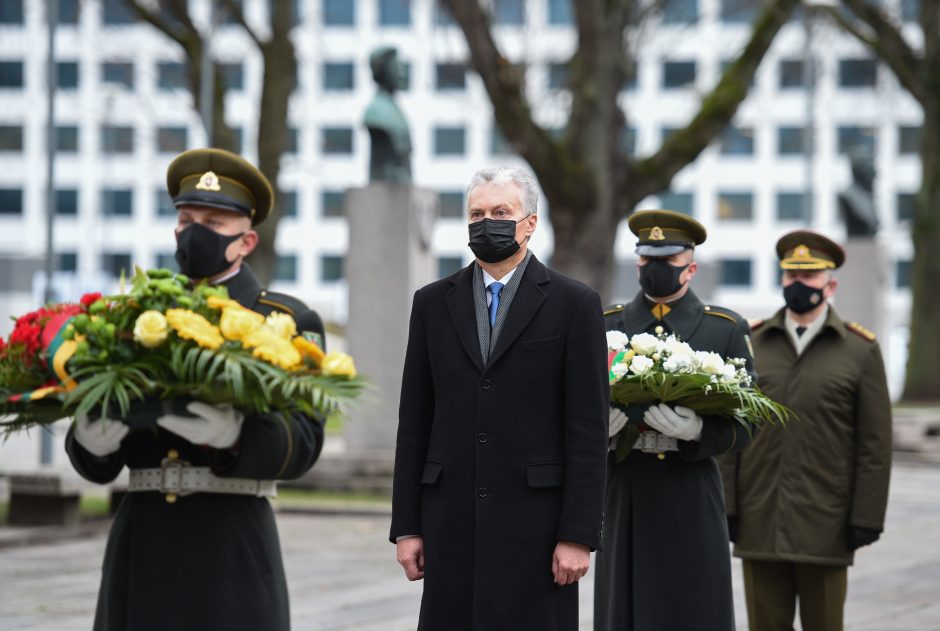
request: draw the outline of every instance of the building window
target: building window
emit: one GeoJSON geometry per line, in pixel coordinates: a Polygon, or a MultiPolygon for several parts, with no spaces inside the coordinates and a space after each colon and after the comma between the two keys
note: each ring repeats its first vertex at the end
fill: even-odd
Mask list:
{"type": "Polygon", "coordinates": [[[804,62],[801,60],[784,60],[779,63],[779,87],[783,89],[802,88],[804,85],[805,74],[804,69],[804,62]]]}
{"type": "Polygon", "coordinates": [[[56,151],[62,153],[78,153],[78,143],[79,131],[77,126],[56,126],[56,151]]]}
{"type": "Polygon", "coordinates": [[[22,152],[23,148],[23,127],[20,125],[0,125],[0,152],[22,152]]]}
{"type": "Polygon", "coordinates": [[[726,287],[750,287],[752,284],[752,261],[749,259],[723,259],[719,261],[720,271],[720,285],[726,287]]]}
{"type": "Polygon", "coordinates": [[[669,24],[694,24],[698,19],[698,0],[665,0],[662,5],[661,14],[663,22],[669,24]]]}
{"type": "Polygon", "coordinates": [[[278,255],[276,261],[274,275],[274,280],[286,282],[295,282],[297,279],[297,255],[278,255]]]}
{"type": "Polygon", "coordinates": [[[694,216],[693,199],[693,194],[690,192],[662,192],[658,195],[661,208],[683,213],[690,216],[694,216]]]}
{"type": "Polygon", "coordinates": [[[24,84],[23,63],[18,61],[4,61],[0,63],[0,88],[22,88],[24,84]]]}
{"type": "Polygon", "coordinates": [[[340,218],[344,217],[344,192],[335,190],[326,190],[321,192],[321,216],[325,218],[340,218]]]}
{"type": "Polygon", "coordinates": [[[0,188],[0,215],[21,215],[23,211],[23,193],[22,189],[16,188],[0,188]]]}
{"type": "Polygon", "coordinates": [[[513,149],[511,145],[495,122],[494,123],[491,128],[490,139],[490,154],[494,156],[507,156],[513,154],[513,149]]]}
{"type": "Polygon", "coordinates": [[[55,255],[55,270],[61,272],[76,272],[78,268],[78,260],[77,253],[73,252],[60,252],[55,255]]]}
{"type": "Polygon", "coordinates": [[[449,10],[442,2],[442,0],[435,0],[434,4],[433,15],[434,24],[437,26],[449,27],[456,26],[456,22],[449,10]]]}
{"type": "Polygon", "coordinates": [[[174,62],[160,62],[158,65],[158,88],[162,90],[174,90],[186,88],[186,79],[185,64],[174,62]]]}
{"type": "Polygon", "coordinates": [[[102,152],[110,154],[116,154],[133,153],[134,149],[134,131],[133,127],[125,126],[116,126],[106,125],[101,128],[101,138],[102,152]]]}
{"type": "Polygon", "coordinates": [[[875,61],[870,59],[843,59],[839,61],[839,85],[842,87],[873,87],[876,85],[877,65],[875,61]]]}
{"type": "Polygon", "coordinates": [[[720,5],[720,11],[721,21],[728,23],[751,23],[756,19],[760,5],[760,0],[721,0],[720,5]]]}
{"type": "Polygon", "coordinates": [[[680,128],[676,127],[662,127],[660,132],[661,136],[661,143],[665,144],[673,135],[680,131],[680,128]]]}
{"type": "Polygon", "coordinates": [[[804,151],[805,128],[801,127],[780,127],[778,130],[778,155],[802,155],[804,151]]]}
{"type": "Polygon", "coordinates": [[[723,155],[748,156],[753,155],[754,151],[754,134],[752,128],[739,128],[730,126],[725,129],[720,139],[720,150],[723,155]]]}
{"type": "Polygon", "coordinates": [[[299,128],[290,125],[287,130],[286,141],[284,149],[285,153],[291,155],[296,155],[299,153],[300,133],[299,128]]]}
{"type": "Polygon", "coordinates": [[[106,62],[102,64],[102,82],[110,84],[119,85],[133,90],[134,78],[134,65],[130,62],[106,62]]]}
{"type": "Polygon", "coordinates": [[[438,278],[445,278],[457,272],[463,268],[463,261],[462,257],[456,256],[442,256],[437,258],[437,264],[438,278]]]}
{"type": "Polygon", "coordinates": [[[749,221],[753,218],[753,194],[748,192],[720,192],[718,203],[718,215],[721,220],[749,221]]]}
{"type": "Polygon", "coordinates": [[[57,77],[57,87],[61,89],[77,89],[79,86],[79,66],[77,62],[57,62],[56,67],[57,77]]]}
{"type": "Polygon", "coordinates": [[[696,73],[696,62],[692,61],[683,61],[679,62],[665,62],[663,65],[663,88],[681,88],[690,86],[695,83],[696,73]]]}
{"type": "Polygon", "coordinates": [[[441,191],[438,193],[440,218],[445,219],[462,219],[465,217],[464,196],[464,192],[457,190],[450,191],[441,191]]]}
{"type": "Polygon", "coordinates": [[[346,127],[326,127],[322,129],[322,143],[321,150],[324,155],[351,155],[353,152],[353,132],[352,128],[346,127]]]}
{"type": "Polygon", "coordinates": [[[548,23],[551,25],[572,25],[574,22],[573,0],[548,0],[548,23]]]}
{"type": "Polygon", "coordinates": [[[80,0],[59,0],[58,5],[57,24],[62,25],[76,25],[78,22],[80,6],[79,5],[80,0]]]}
{"type": "Polygon", "coordinates": [[[219,63],[217,66],[224,86],[227,90],[236,91],[240,91],[244,89],[244,71],[242,63],[219,63]]]}
{"type": "Polygon", "coordinates": [[[919,21],[920,5],[922,0],[902,0],[901,7],[901,13],[903,21],[919,21]]]}
{"type": "Polygon", "coordinates": [[[105,253],[101,255],[101,270],[116,278],[122,275],[128,278],[133,274],[133,269],[131,265],[131,253],[105,253]]]}
{"type": "Polygon", "coordinates": [[[560,90],[569,88],[569,64],[566,62],[548,63],[548,88],[551,90],[560,90]]]}
{"type": "Polygon", "coordinates": [[[184,152],[188,145],[188,129],[185,127],[157,127],[157,149],[159,153],[169,153],[174,154],[184,152]]]}
{"type": "Polygon", "coordinates": [[[911,260],[897,260],[895,266],[896,288],[901,289],[910,289],[911,285],[911,260]]]}
{"type": "Polygon", "coordinates": [[[379,23],[383,26],[410,26],[411,22],[411,4],[410,0],[379,0],[379,23]]]}
{"type": "Polygon", "coordinates": [[[837,137],[838,152],[841,154],[848,154],[858,150],[868,156],[875,156],[875,149],[876,131],[872,128],[853,126],[840,126],[838,129],[837,137]]]}
{"type": "Polygon", "coordinates": [[[322,5],[322,14],[323,24],[327,26],[354,26],[355,22],[355,14],[356,0],[323,0],[322,5]]]}
{"type": "Polygon", "coordinates": [[[493,0],[493,23],[496,25],[521,26],[525,24],[525,4],[524,0],[493,0]]]}
{"type": "Polygon", "coordinates": [[[625,155],[636,156],[637,138],[637,127],[630,126],[620,130],[620,146],[625,155]]]}
{"type": "Polygon", "coordinates": [[[899,153],[903,155],[918,154],[920,150],[921,142],[922,126],[899,126],[899,153]]]}
{"type": "Polygon", "coordinates": [[[344,279],[344,256],[325,255],[320,258],[321,275],[320,273],[321,282],[327,283],[340,281],[344,279]]]}
{"type": "Polygon", "coordinates": [[[133,208],[133,192],[128,189],[106,189],[102,191],[102,211],[105,216],[131,217],[133,208]]]}
{"type": "Polygon", "coordinates": [[[354,89],[354,65],[350,62],[328,62],[323,64],[323,89],[326,91],[349,91],[354,89]]]}
{"type": "Polygon", "coordinates": [[[136,23],[136,15],[125,0],[103,0],[103,22],[107,25],[127,25],[136,23]]]}
{"type": "Polygon", "coordinates": [[[778,192],[776,195],[776,216],[779,221],[795,221],[809,223],[812,219],[812,203],[808,203],[807,196],[802,192],[778,192]]]}
{"type": "Polygon", "coordinates": [[[276,205],[281,218],[296,218],[298,215],[299,196],[297,190],[282,190],[277,198],[276,205]]]}
{"type": "Polygon", "coordinates": [[[0,25],[20,25],[24,24],[24,15],[23,0],[0,0],[0,25]]]}
{"type": "Polygon", "coordinates": [[[234,149],[236,153],[241,153],[243,147],[244,137],[244,131],[242,127],[238,126],[234,126],[231,128],[232,134],[232,140],[234,149]]]}
{"type": "Polygon", "coordinates": [[[155,206],[157,217],[177,217],[177,211],[171,198],[165,188],[160,187],[155,190],[155,206]]]}
{"type": "Polygon", "coordinates": [[[464,64],[456,63],[438,63],[435,68],[435,85],[437,90],[442,91],[458,90],[460,91],[465,90],[466,84],[466,69],[464,64]]]}
{"type": "Polygon", "coordinates": [[[897,193],[896,198],[896,216],[898,222],[908,222],[913,220],[916,213],[917,193],[897,193]]]}
{"type": "Polygon", "coordinates": [[[434,154],[441,156],[462,156],[465,152],[465,139],[466,131],[464,127],[435,127],[433,131],[434,149],[434,154]]]}
{"type": "Polygon", "coordinates": [[[59,189],[55,191],[55,209],[56,215],[69,216],[77,216],[78,212],[78,191],[75,189],[59,189]]]}
{"type": "Polygon", "coordinates": [[[155,267],[159,269],[167,269],[175,272],[179,272],[179,267],[175,257],[175,253],[167,252],[156,253],[155,263],[155,267]]]}

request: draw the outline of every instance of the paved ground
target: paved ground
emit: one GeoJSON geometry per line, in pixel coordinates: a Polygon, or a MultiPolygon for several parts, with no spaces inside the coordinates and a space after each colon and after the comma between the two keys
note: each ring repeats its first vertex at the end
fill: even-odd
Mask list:
{"type": "MultiPolygon", "coordinates": [[[[406,582],[394,561],[393,547],[386,542],[387,516],[341,516],[281,514],[279,521],[290,588],[294,630],[401,631],[415,628],[421,585],[406,582]]],[[[881,542],[861,552],[851,573],[846,628],[857,631],[940,631],[940,468],[900,463],[895,468],[886,534],[881,542]]],[[[101,531],[78,540],[0,549],[0,631],[87,631],[91,625],[105,535],[101,531]]],[[[582,629],[590,629],[592,578],[588,576],[582,587],[582,629]]],[[[740,566],[735,564],[736,609],[741,630],[747,628],[740,585],[740,566]]]]}

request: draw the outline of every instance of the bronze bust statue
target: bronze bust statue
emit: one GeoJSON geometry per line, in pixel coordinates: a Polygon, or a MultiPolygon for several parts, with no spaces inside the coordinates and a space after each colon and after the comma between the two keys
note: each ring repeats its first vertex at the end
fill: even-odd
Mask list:
{"type": "Polygon", "coordinates": [[[370,166],[370,181],[386,181],[404,183],[411,183],[411,157],[412,147],[408,124],[394,99],[395,92],[404,88],[407,77],[405,66],[399,61],[396,48],[380,47],[373,51],[369,58],[374,80],[378,87],[378,91],[366,110],[364,122],[369,132],[371,141],[370,166]]]}
{"type": "Polygon", "coordinates": [[[879,222],[873,196],[873,182],[876,175],[872,158],[869,153],[860,148],[855,148],[849,152],[850,167],[852,172],[853,181],[849,188],[838,195],[838,200],[840,212],[846,224],[848,237],[873,236],[878,232],[879,222]]]}

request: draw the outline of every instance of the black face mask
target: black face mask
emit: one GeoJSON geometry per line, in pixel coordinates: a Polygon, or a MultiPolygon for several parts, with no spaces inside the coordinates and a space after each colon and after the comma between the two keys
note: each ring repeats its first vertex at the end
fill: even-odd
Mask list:
{"type": "Polygon", "coordinates": [[[650,297],[659,298],[669,296],[678,292],[683,286],[679,279],[682,273],[689,266],[675,266],[663,259],[649,259],[645,265],[639,267],[639,282],[645,293],[650,297]]]}
{"type": "Polygon", "coordinates": [[[787,308],[795,313],[800,314],[808,312],[817,307],[824,302],[824,297],[823,290],[810,287],[799,281],[796,281],[782,290],[787,308]]]}
{"type": "Polygon", "coordinates": [[[518,221],[508,220],[495,220],[489,218],[469,224],[469,234],[470,240],[468,244],[476,257],[487,263],[497,263],[507,259],[520,250],[520,244],[515,241],[516,225],[524,219],[518,221]]]}
{"type": "Polygon", "coordinates": [[[212,277],[226,270],[233,262],[228,261],[225,255],[226,248],[233,242],[245,234],[241,233],[232,236],[222,235],[198,223],[193,223],[177,234],[177,247],[175,258],[182,273],[196,279],[203,279],[212,277]]]}

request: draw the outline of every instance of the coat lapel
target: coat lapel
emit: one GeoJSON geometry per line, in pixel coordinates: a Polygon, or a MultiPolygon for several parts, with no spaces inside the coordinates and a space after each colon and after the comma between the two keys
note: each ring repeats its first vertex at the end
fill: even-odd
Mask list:
{"type": "Polygon", "coordinates": [[[623,331],[627,334],[632,336],[637,333],[646,332],[653,324],[656,321],[648,306],[643,292],[641,290],[635,297],[635,298],[625,305],[621,315],[622,321],[623,331]]]}
{"type": "Polygon", "coordinates": [[[546,268],[533,255],[522,278],[516,294],[512,300],[504,323],[492,353],[488,359],[487,368],[495,364],[523,331],[542,305],[547,297],[540,285],[549,283],[550,279],[546,268]]]}
{"type": "Polygon", "coordinates": [[[248,265],[243,263],[238,273],[231,278],[220,283],[228,289],[229,297],[242,305],[250,308],[257,303],[258,297],[264,289],[248,265]]]}
{"type": "Polygon", "coordinates": [[[462,345],[465,351],[482,374],[484,368],[480,350],[480,343],[477,328],[472,281],[473,275],[474,263],[472,263],[452,279],[453,286],[447,294],[445,298],[450,315],[462,345]]]}
{"type": "Polygon", "coordinates": [[[671,331],[675,333],[684,341],[690,340],[704,316],[704,306],[694,293],[690,290],[681,298],[675,302],[671,311],[663,319],[671,331]]]}

